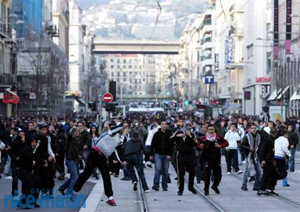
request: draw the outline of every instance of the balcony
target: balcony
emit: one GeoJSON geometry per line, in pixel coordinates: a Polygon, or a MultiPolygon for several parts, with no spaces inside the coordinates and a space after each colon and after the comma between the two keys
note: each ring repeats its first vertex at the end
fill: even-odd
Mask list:
{"type": "Polygon", "coordinates": [[[215,43],[213,42],[206,42],[202,44],[202,49],[205,50],[210,50],[214,48],[215,48],[215,43]]]}
{"type": "Polygon", "coordinates": [[[202,31],[205,33],[215,31],[216,30],[216,26],[214,25],[203,25],[202,31]]]}
{"type": "Polygon", "coordinates": [[[204,68],[206,66],[214,65],[214,57],[213,59],[212,54],[209,55],[205,56],[203,56],[202,55],[201,60],[204,68]]]}

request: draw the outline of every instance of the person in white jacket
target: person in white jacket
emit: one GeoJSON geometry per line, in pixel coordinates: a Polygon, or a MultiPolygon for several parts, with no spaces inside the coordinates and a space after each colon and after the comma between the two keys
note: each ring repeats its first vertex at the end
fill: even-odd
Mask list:
{"type": "Polygon", "coordinates": [[[152,163],[149,159],[150,155],[150,149],[152,141],[154,135],[158,130],[160,128],[159,124],[158,127],[156,124],[152,124],[151,127],[151,129],[148,134],[145,144],[145,162],[146,162],[148,167],[151,168],[152,168],[152,163]]]}
{"type": "Polygon", "coordinates": [[[238,142],[240,142],[241,138],[238,132],[234,123],[233,122],[230,126],[230,130],[225,134],[225,139],[228,141],[229,145],[230,146],[226,147],[226,152],[225,157],[226,155],[227,170],[227,174],[231,174],[231,168],[232,164],[235,171],[237,175],[238,174],[244,173],[239,169],[238,160],[238,142]]]}
{"type": "Polygon", "coordinates": [[[288,137],[288,133],[286,130],[282,130],[281,133],[282,136],[281,136],[275,140],[275,146],[274,144],[275,149],[275,153],[274,157],[278,171],[278,180],[283,179],[283,181],[282,183],[284,187],[290,186],[289,185],[287,182],[287,171],[286,160],[291,158],[291,154],[289,150],[288,149],[289,144],[288,137]]]}

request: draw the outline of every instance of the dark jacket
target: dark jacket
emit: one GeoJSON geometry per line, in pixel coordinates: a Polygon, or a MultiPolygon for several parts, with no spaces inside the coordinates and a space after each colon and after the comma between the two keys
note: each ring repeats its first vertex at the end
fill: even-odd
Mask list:
{"type": "Polygon", "coordinates": [[[154,154],[155,153],[163,155],[167,155],[171,156],[173,147],[170,138],[172,135],[171,131],[167,130],[164,133],[160,128],[154,135],[152,141],[150,151],[150,155],[153,156],[154,154]]]}
{"type": "MultiPolygon", "coordinates": [[[[248,136],[245,135],[241,142],[240,147],[242,150],[244,155],[247,157],[250,151],[250,147],[248,139],[248,136]]],[[[255,143],[256,141],[256,137],[261,135],[258,134],[257,132],[255,138],[253,134],[252,133],[254,141],[255,143]]],[[[258,146],[258,150],[256,150],[257,154],[259,154],[259,147],[261,146],[258,146]]]]}
{"type": "Polygon", "coordinates": [[[299,141],[299,140],[297,132],[296,133],[294,129],[292,132],[288,133],[289,147],[288,147],[290,150],[291,145],[295,145],[294,146],[295,149],[297,145],[299,141]]]}
{"type": "Polygon", "coordinates": [[[38,133],[34,135],[33,136],[33,137],[37,137],[38,143],[38,145],[36,149],[36,153],[35,154],[39,157],[45,160],[47,160],[50,155],[48,153],[48,134],[47,136],[43,136],[38,133]]]}
{"type": "Polygon", "coordinates": [[[275,152],[274,151],[274,144],[275,138],[264,131],[262,131],[261,134],[261,142],[259,154],[259,160],[260,162],[264,161],[269,162],[273,162],[275,152]]]}
{"type": "Polygon", "coordinates": [[[31,142],[31,140],[33,137],[37,132],[36,130],[29,130],[27,129],[25,133],[26,137],[26,142],[29,146],[31,142]]]}
{"type": "Polygon", "coordinates": [[[33,161],[40,164],[41,166],[45,165],[45,161],[41,158],[37,156],[37,155],[33,153],[34,150],[28,145],[26,145],[22,150],[20,154],[20,160],[19,165],[20,169],[24,169],[30,172],[33,170],[33,161]]]}
{"type": "Polygon", "coordinates": [[[59,131],[56,136],[55,139],[55,143],[56,151],[62,153],[60,152],[65,152],[66,148],[66,139],[67,141],[64,131],[59,131]]]}
{"type": "Polygon", "coordinates": [[[79,155],[79,149],[80,143],[79,138],[75,137],[74,135],[70,134],[68,137],[66,145],[66,159],[71,160],[77,160],[79,155]]]}
{"type": "Polygon", "coordinates": [[[9,150],[9,154],[11,157],[11,166],[12,168],[16,168],[19,167],[19,164],[21,152],[24,147],[25,147],[26,143],[26,141],[23,143],[21,139],[22,138],[18,136],[12,143],[11,149],[9,150]],[[19,161],[17,161],[17,159],[19,156],[19,161]]]}
{"type": "Polygon", "coordinates": [[[222,148],[226,147],[229,145],[227,140],[222,137],[218,135],[216,135],[216,140],[214,141],[209,141],[206,136],[202,138],[198,144],[198,148],[200,145],[200,144],[204,144],[204,148],[203,148],[201,156],[201,160],[205,163],[206,162],[211,165],[220,165],[221,163],[221,153],[220,149],[215,147],[215,144],[218,143],[221,147],[222,148]]]}
{"type": "Polygon", "coordinates": [[[91,147],[91,138],[89,133],[85,130],[84,130],[80,133],[79,138],[79,150],[81,151],[85,150],[82,148],[86,145],[87,145],[89,150],[91,147]]]}
{"type": "Polygon", "coordinates": [[[132,139],[128,141],[124,144],[124,153],[123,155],[125,162],[126,160],[129,156],[135,155],[139,155],[141,154],[141,150],[143,150],[144,146],[144,145],[141,139],[132,139]]]}
{"type": "Polygon", "coordinates": [[[194,155],[194,151],[195,147],[197,147],[198,142],[195,134],[193,133],[191,133],[191,136],[193,137],[186,136],[182,138],[181,137],[177,137],[178,134],[186,134],[182,131],[178,131],[171,137],[171,141],[176,144],[176,149],[179,153],[191,155],[194,155]]]}

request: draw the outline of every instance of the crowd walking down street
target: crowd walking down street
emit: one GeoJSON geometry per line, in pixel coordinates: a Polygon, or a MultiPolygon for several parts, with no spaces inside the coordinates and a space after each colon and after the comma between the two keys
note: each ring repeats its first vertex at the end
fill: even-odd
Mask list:
{"type": "MultiPolygon", "coordinates": [[[[27,120],[9,119],[1,120],[0,130],[1,148],[1,177],[8,175],[12,176],[11,197],[19,209],[39,208],[38,198],[54,198],[57,193],[64,197],[66,201],[75,202],[90,176],[102,182],[108,205],[117,206],[117,201],[114,197],[114,190],[119,188],[115,186],[111,177],[118,180],[120,175],[124,175],[121,180],[124,185],[132,182],[132,192],[137,192],[140,182],[142,191],[148,195],[151,191],[148,183],[152,183],[152,192],[159,192],[161,187],[163,192],[170,193],[169,187],[174,179],[177,183],[177,196],[189,195],[184,188],[187,181],[187,190],[194,195],[210,196],[210,187],[218,196],[227,191],[220,189],[222,182],[222,172],[241,180],[241,191],[248,191],[248,187],[254,182],[253,189],[257,193],[257,197],[266,196],[284,197],[284,194],[277,193],[278,181],[282,179],[282,187],[287,188],[293,186],[289,182],[289,175],[295,173],[295,160],[299,126],[297,120],[289,120],[285,123],[276,124],[251,117],[224,116],[213,120],[205,120],[189,114],[179,114],[175,113],[170,116],[154,117],[135,115],[113,119],[107,123],[103,123],[102,132],[98,133],[98,126],[93,119],[63,120],[46,122],[33,119],[27,120]],[[238,123],[247,120],[248,125],[244,128],[238,123]],[[28,196],[34,197],[31,202],[26,201],[28,196]],[[54,184],[59,181],[64,182],[58,187],[54,184]],[[199,190],[202,181],[205,186],[199,190]],[[21,181],[21,188],[17,187],[21,181]],[[241,163],[238,158],[241,154],[241,163]]],[[[295,179],[291,178],[291,182],[300,182],[295,179]]],[[[239,187],[237,183],[233,187],[239,187]]]]}

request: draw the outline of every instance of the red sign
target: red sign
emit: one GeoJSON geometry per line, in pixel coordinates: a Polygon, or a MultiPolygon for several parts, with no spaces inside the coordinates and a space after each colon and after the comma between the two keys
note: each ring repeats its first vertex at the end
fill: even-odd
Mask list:
{"type": "Polygon", "coordinates": [[[264,83],[271,82],[271,77],[256,77],[256,82],[259,83],[264,83]]]}
{"type": "Polygon", "coordinates": [[[102,98],[102,101],[110,103],[113,102],[113,95],[110,93],[105,93],[102,98]]]}
{"type": "Polygon", "coordinates": [[[2,100],[3,103],[7,104],[11,103],[15,104],[19,104],[19,103],[21,100],[19,96],[17,95],[11,95],[8,94],[4,95],[4,96],[2,100]]]}

